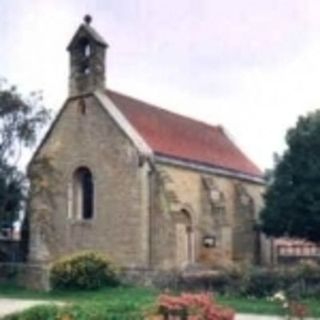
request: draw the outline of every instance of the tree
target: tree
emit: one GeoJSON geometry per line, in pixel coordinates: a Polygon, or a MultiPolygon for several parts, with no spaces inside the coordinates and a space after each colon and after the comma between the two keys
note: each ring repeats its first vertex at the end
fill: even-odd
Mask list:
{"type": "Polygon", "coordinates": [[[282,157],[278,157],[274,170],[269,176],[268,186],[265,196],[265,207],[261,214],[262,229],[267,235],[276,236],[285,236],[301,238],[317,242],[320,242],[320,135],[320,110],[298,118],[296,126],[288,130],[286,137],[287,148],[282,157]]]}
{"type": "Polygon", "coordinates": [[[14,220],[18,217],[23,207],[26,196],[27,188],[27,183],[25,174],[18,169],[18,165],[21,155],[22,149],[32,147],[36,141],[38,131],[46,124],[50,117],[48,110],[42,106],[42,101],[41,94],[37,92],[33,92],[27,98],[18,93],[17,88],[8,86],[3,79],[0,83],[0,225],[11,225],[14,220]]]}

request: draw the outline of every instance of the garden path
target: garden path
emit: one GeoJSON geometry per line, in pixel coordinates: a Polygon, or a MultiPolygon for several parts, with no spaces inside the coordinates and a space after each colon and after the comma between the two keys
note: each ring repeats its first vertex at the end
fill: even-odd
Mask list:
{"type": "MultiPolygon", "coordinates": [[[[237,314],[235,320],[283,320],[286,318],[279,316],[275,316],[261,315],[249,314],[251,315],[245,314],[237,314]]],[[[305,320],[315,320],[320,318],[308,318],[305,320]]]]}
{"type": "MultiPolygon", "coordinates": [[[[0,318],[6,315],[17,312],[22,311],[31,307],[39,305],[51,303],[47,301],[35,300],[11,299],[1,298],[0,298],[0,318]]],[[[56,302],[54,303],[57,304],[62,304],[58,302],[56,302]]]]}
{"type": "Polygon", "coordinates": [[[235,320],[284,320],[283,317],[277,316],[264,316],[252,314],[248,315],[249,314],[237,314],[235,320]]]}

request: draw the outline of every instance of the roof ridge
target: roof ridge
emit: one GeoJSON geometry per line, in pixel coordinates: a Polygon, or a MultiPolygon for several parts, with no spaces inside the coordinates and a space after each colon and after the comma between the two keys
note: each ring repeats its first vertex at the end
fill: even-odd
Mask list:
{"type": "Polygon", "coordinates": [[[122,93],[108,88],[107,90],[106,88],[106,92],[110,92],[112,94],[116,94],[140,103],[142,103],[149,107],[156,109],[157,109],[162,112],[165,112],[178,117],[186,119],[186,120],[199,123],[199,124],[207,126],[209,128],[216,130],[220,130],[224,133],[225,128],[220,124],[213,125],[202,120],[191,118],[193,117],[189,116],[172,111],[164,108],[151,102],[148,102],[140,99],[140,98],[125,94],[122,93]]]}

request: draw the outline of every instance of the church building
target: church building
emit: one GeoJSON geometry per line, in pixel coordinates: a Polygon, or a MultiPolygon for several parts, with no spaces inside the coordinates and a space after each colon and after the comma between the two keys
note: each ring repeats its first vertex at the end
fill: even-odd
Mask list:
{"type": "Polygon", "coordinates": [[[28,259],[30,263],[48,263],[62,256],[84,250],[94,250],[108,255],[120,266],[131,268],[149,268],[162,270],[183,269],[191,265],[202,265],[210,268],[225,267],[239,263],[260,263],[262,258],[263,242],[257,226],[265,184],[262,173],[231,139],[222,126],[213,126],[166,110],[110,89],[105,85],[107,42],[91,27],[91,18],[87,15],[67,47],[70,59],[69,95],[45,137],[31,160],[28,170],[31,183],[31,190],[28,213],[29,231],[29,252],[28,259]]]}

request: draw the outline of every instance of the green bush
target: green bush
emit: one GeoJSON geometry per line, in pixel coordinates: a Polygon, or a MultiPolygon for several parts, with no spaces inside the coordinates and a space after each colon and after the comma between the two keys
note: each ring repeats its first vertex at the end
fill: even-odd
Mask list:
{"type": "Polygon", "coordinates": [[[9,315],[2,318],[0,319],[7,320],[56,320],[58,316],[58,307],[53,305],[42,305],[44,306],[39,306],[33,307],[27,310],[22,312],[9,315]]]}
{"type": "Polygon", "coordinates": [[[271,270],[257,269],[251,269],[250,271],[246,272],[243,278],[242,286],[240,294],[246,296],[259,298],[271,296],[276,292],[282,289],[282,283],[281,274],[277,272],[271,270]]]}
{"type": "Polygon", "coordinates": [[[59,307],[52,305],[43,305],[34,307],[16,314],[6,316],[1,320],[143,320],[144,318],[141,312],[135,311],[131,311],[121,312],[119,311],[115,312],[111,311],[106,308],[91,308],[87,306],[75,305],[63,307],[59,307]]]}
{"type": "Polygon", "coordinates": [[[95,252],[82,252],[61,259],[54,263],[50,271],[50,284],[53,289],[92,290],[104,287],[117,285],[119,282],[117,273],[114,264],[107,258],[95,252]]]}
{"type": "MultiPolygon", "coordinates": [[[[320,297],[320,267],[317,265],[302,264],[289,267],[278,267],[277,269],[257,268],[250,268],[243,272],[237,286],[233,286],[232,292],[240,296],[261,298],[264,297],[269,297],[279,291],[284,291],[290,298],[315,297],[320,297]]],[[[232,280],[230,284],[234,284],[234,280],[232,280]]]]}

